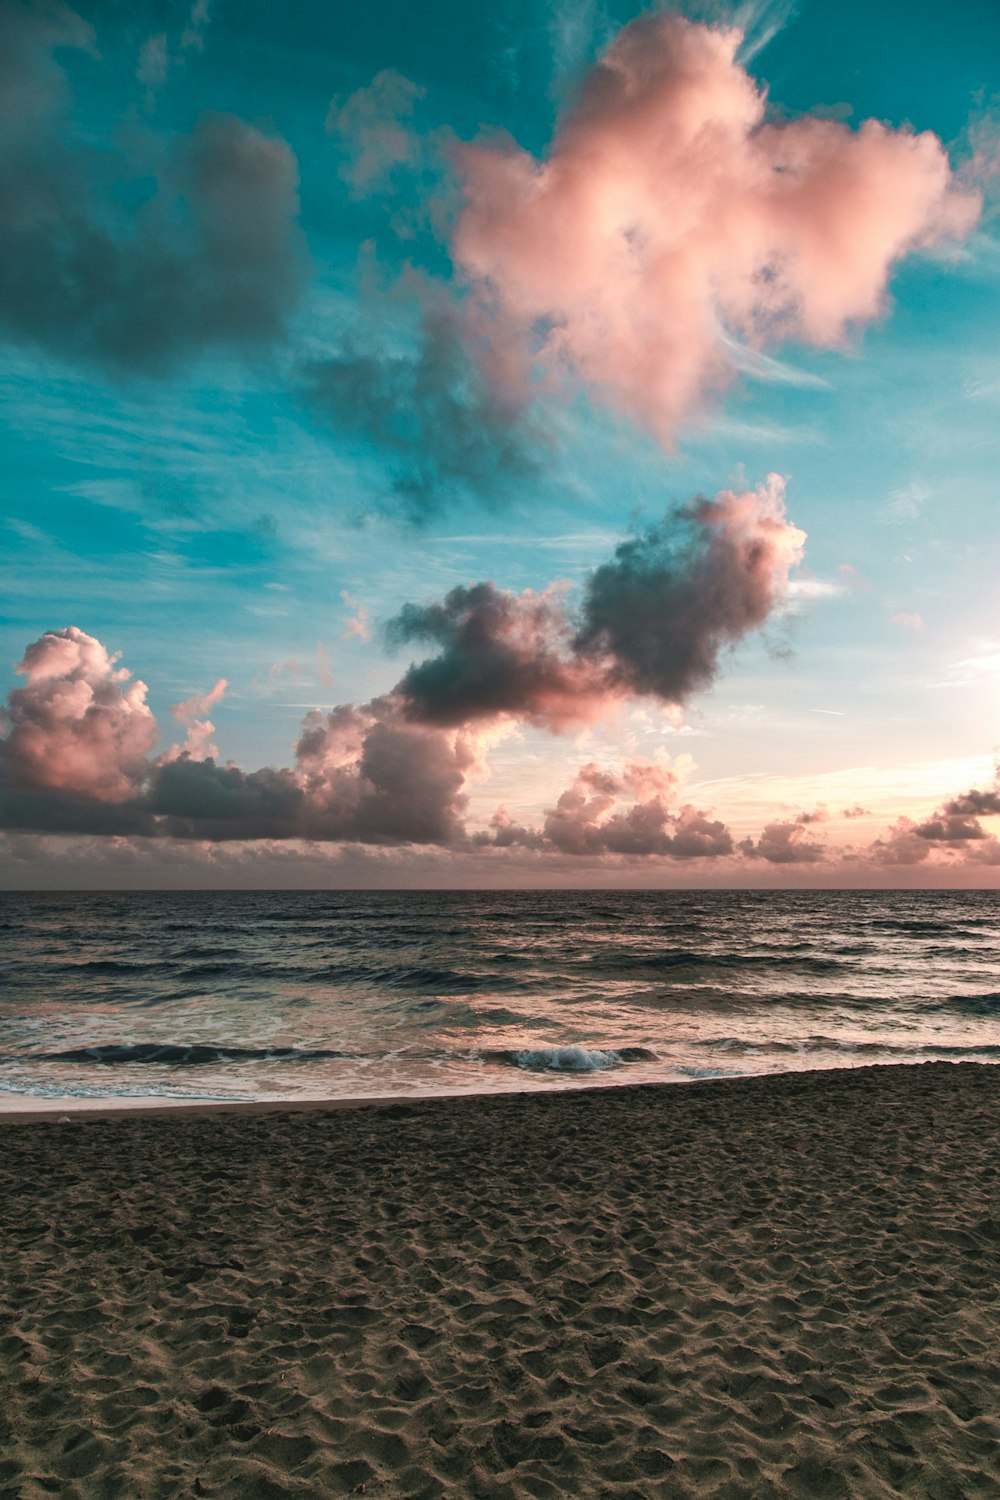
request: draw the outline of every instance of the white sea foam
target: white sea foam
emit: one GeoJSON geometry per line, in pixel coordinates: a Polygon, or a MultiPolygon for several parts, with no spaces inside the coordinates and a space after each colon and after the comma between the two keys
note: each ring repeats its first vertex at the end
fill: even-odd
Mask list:
{"type": "Polygon", "coordinates": [[[590,1049],[577,1045],[537,1048],[511,1052],[508,1057],[515,1066],[528,1070],[540,1070],[570,1072],[604,1071],[652,1054],[641,1048],[607,1049],[590,1049]]]}

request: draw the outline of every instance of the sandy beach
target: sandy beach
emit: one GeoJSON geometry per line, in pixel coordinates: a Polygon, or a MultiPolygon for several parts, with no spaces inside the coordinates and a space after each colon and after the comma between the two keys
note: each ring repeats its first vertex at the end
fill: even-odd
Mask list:
{"type": "Polygon", "coordinates": [[[781,1496],[824,1499],[908,1495],[944,1500],[1000,1495],[1000,1068],[932,1064],[706,1083],[411,1103],[356,1110],[132,1116],[3,1123],[0,1177],[0,1497],[137,1497],[434,1496],[781,1496]]]}

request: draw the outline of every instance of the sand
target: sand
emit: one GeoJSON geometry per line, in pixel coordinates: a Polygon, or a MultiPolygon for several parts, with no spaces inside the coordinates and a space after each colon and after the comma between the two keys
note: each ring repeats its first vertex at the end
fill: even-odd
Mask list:
{"type": "Polygon", "coordinates": [[[709,1083],[430,1102],[359,1110],[5,1123],[0,1129],[0,1497],[34,1497],[541,1496],[1000,1497],[1000,1068],[935,1064],[709,1083]]]}

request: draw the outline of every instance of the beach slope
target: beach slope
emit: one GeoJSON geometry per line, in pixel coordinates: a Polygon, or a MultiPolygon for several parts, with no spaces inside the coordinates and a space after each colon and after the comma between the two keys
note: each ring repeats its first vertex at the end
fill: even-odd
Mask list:
{"type": "Polygon", "coordinates": [[[85,1119],[0,1125],[0,1497],[127,1497],[486,1496],[932,1497],[1000,1496],[1000,1068],[931,1064],[705,1083],[408,1103],[380,1109],[85,1119]]]}

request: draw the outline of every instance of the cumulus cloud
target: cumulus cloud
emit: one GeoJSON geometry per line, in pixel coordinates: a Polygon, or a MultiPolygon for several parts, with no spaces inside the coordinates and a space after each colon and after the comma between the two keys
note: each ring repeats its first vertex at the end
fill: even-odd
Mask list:
{"type": "Polygon", "coordinates": [[[218,756],[218,749],[211,741],[216,727],[207,717],[213,706],[222,699],[229,685],[227,679],[220,677],[208,692],[194,695],[180,703],[171,706],[171,713],[187,730],[185,742],[181,745],[174,745],[166,752],[165,759],[175,760],[182,755],[197,759],[218,756]]]}
{"type": "Polygon", "coordinates": [[[962,862],[992,865],[1000,862],[1000,841],[983,826],[981,818],[1000,815],[1000,779],[992,788],[972,789],[945,802],[928,817],[918,822],[908,818],[898,819],[885,838],[875,840],[866,853],[871,861],[886,864],[918,864],[930,860],[935,864],[962,862]]]}
{"type": "MultiPolygon", "coordinates": [[[[209,848],[237,843],[341,845],[457,851],[518,851],[543,857],[683,860],[724,858],[789,866],[843,862],[840,853],[815,839],[812,829],[830,818],[823,806],[766,825],[758,838],[735,843],[726,823],[681,796],[690,758],[630,759],[617,769],[585,764],[534,828],[498,808],[486,830],[472,834],[467,827],[470,782],[485,772],[485,753],[503,730],[507,710],[499,708],[452,723],[416,720],[402,685],[380,699],[307,714],[290,767],[245,768],[216,759],[208,714],[225,694],[226,679],[172,707],[175,719],[189,731],[186,743],[154,757],[158,729],[146,700],[146,689],[98,640],[75,627],[47,632],[28,648],[18,669],[25,681],[11,691],[0,719],[0,829],[42,835],[179,840],[209,848]]],[[[864,866],[1000,866],[1000,842],[979,820],[1000,814],[1000,791],[995,787],[963,792],[920,823],[902,817],[881,839],[845,855],[864,866]]],[[[848,808],[844,816],[862,816],[865,809],[848,808]]]]}
{"type": "Polygon", "coordinates": [[[772,474],[764,485],[747,492],[722,491],[714,500],[697,500],[617,549],[614,560],[597,569],[588,582],[576,647],[586,653],[599,652],[611,660],[611,680],[628,691],[652,694],[670,703],[681,702],[713,681],[722,650],[765,622],[787,591],[789,569],[800,560],[805,534],[786,520],[783,479],[772,474]]]}
{"type": "Polygon", "coordinates": [[[807,815],[804,821],[801,815],[796,820],[786,822],[776,821],[766,825],[757,841],[750,839],[742,841],[739,846],[740,852],[750,859],[761,859],[774,864],[812,863],[822,860],[826,853],[826,845],[809,837],[805,826],[813,819],[807,815]]]}
{"type": "MultiPolygon", "coordinates": [[[[306,268],[304,241],[298,228],[297,164],[287,144],[225,113],[203,116],[190,134],[161,145],[154,161],[118,160],[122,181],[154,176],[155,190],[137,207],[129,207],[85,131],[75,129],[66,80],[53,55],[59,47],[92,48],[92,31],[68,9],[1,1],[0,22],[9,51],[0,73],[0,330],[11,340],[120,369],[157,373],[210,348],[244,348],[280,335],[303,287],[306,268]]],[[[166,55],[154,36],[139,63],[150,89],[166,69],[166,55]]]]}
{"type": "Polygon", "coordinates": [[[44,832],[125,834],[219,841],[298,838],[378,844],[406,843],[452,845],[464,841],[465,779],[481,768],[484,739],[466,728],[444,729],[415,724],[403,715],[399,700],[389,696],[364,705],[341,705],[327,715],[309,714],[296,748],[294,767],[247,771],[233,764],[217,765],[209,740],[214,729],[205,716],[224,694],[226,679],[173,707],[174,716],[188,728],[187,743],[152,759],[158,727],[145,701],[146,689],[94,638],[72,627],[48,633],[29,647],[19,669],[28,681],[9,695],[0,742],[0,826],[44,832]]]}
{"type": "Polygon", "coordinates": [[[981,817],[1000,814],[1000,789],[996,786],[986,789],[971,789],[945,804],[945,814],[952,815],[981,817]]]}
{"type": "Polygon", "coordinates": [[[5,737],[0,742],[0,768],[4,779],[16,793],[60,792],[87,798],[101,804],[123,804],[136,796],[147,773],[146,758],[156,741],[156,722],[146,702],[147,686],[141,681],[128,682],[131,674],[94,638],[75,627],[47,633],[29,647],[16,670],[27,679],[24,686],[12,690],[4,716],[5,737]]]}
{"type": "Polygon", "coordinates": [[[685,758],[672,764],[657,760],[631,760],[616,772],[588,763],[545,815],[543,826],[537,830],[517,824],[502,807],[493,817],[489,830],[477,837],[476,843],[502,848],[520,847],[578,857],[624,856],[628,857],[713,858],[734,853],[733,838],[724,824],[691,805],[674,806],[678,789],[688,768],[685,758]]]}
{"type": "Polygon", "coordinates": [[[914,822],[906,817],[901,817],[891,826],[886,835],[875,840],[865,852],[865,858],[871,863],[890,866],[909,866],[923,863],[929,859],[932,847],[931,843],[920,835],[914,822]]]}
{"type": "Polygon", "coordinates": [[[388,625],[388,639],[395,646],[426,640],[440,647],[438,654],[408,669],[397,688],[415,719],[448,725],[504,713],[555,729],[596,717],[607,705],[628,695],[647,694],[676,705],[712,683],[722,651],[762,624],[786,595],[789,570],[800,558],[805,535],[785,517],[783,480],[774,474],[753,492],[722,491],[715,499],[696,499],[617,548],[613,559],[590,575],[575,615],[557,592],[510,594],[488,583],[453,590],[441,603],[425,606],[407,605],[388,625]]]}
{"type": "Polygon", "coordinates": [[[387,625],[387,642],[396,647],[422,641],[438,645],[439,654],[408,668],[398,687],[412,718],[431,723],[454,724],[503,715],[558,729],[597,715],[605,694],[604,677],[596,676],[590,663],[576,656],[562,597],[557,591],[509,593],[486,581],[472,586],[452,589],[442,602],[424,606],[408,604],[387,625]]]}
{"type": "Polygon", "coordinates": [[[642,16],[623,28],[584,81],[578,100],[560,122],[547,156],[540,161],[508,139],[455,146],[453,156],[465,200],[451,234],[452,256],[483,306],[499,312],[495,339],[507,345],[507,373],[519,364],[549,373],[569,370],[603,399],[670,445],[683,421],[734,376],[733,341],[757,349],[793,337],[821,347],[839,346],[850,330],[883,312],[890,271],[908,251],[970,232],[980,212],[980,194],[957,181],[937,137],[868,120],[855,129],[832,118],[778,119],[738,59],[741,31],[661,13],[642,16]]]}

